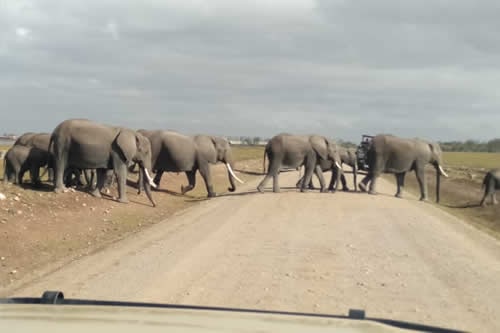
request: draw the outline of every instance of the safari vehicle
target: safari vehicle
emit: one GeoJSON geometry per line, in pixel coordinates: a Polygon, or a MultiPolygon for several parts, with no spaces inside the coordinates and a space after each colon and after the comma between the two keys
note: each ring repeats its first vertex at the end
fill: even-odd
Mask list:
{"type": "Polygon", "coordinates": [[[356,152],[357,159],[358,165],[358,169],[364,171],[368,171],[369,165],[368,167],[367,158],[367,153],[371,143],[374,136],[364,134],[366,135],[362,135],[362,139],[360,144],[358,146],[356,152]]]}
{"type": "Polygon", "coordinates": [[[71,299],[65,299],[63,293],[58,291],[47,291],[39,298],[12,298],[0,299],[0,331],[5,332],[63,332],[107,332],[111,331],[130,332],[163,332],[167,329],[174,332],[235,332],[239,331],[252,332],[355,332],[372,333],[421,331],[430,332],[459,332],[454,330],[386,319],[365,317],[364,310],[350,310],[348,316],[336,315],[299,313],[213,307],[148,303],[140,303],[71,299]]]}

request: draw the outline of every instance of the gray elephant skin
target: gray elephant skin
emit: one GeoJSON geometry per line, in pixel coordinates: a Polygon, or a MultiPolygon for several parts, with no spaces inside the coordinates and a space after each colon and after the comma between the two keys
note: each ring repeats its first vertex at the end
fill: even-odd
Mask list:
{"type": "Polygon", "coordinates": [[[496,198],[496,190],[500,189],[500,169],[494,169],[487,172],[483,180],[482,186],[484,189],[484,194],[479,206],[485,206],[485,202],[488,196],[492,197],[491,198],[491,203],[495,205],[499,203],[496,198]]]}
{"type": "MultiPolygon", "coordinates": [[[[354,191],[357,192],[357,175],[358,169],[357,162],[357,158],[355,149],[348,149],[343,147],[339,147],[339,153],[341,161],[340,165],[346,164],[352,168],[353,176],[353,183],[354,191]]],[[[336,187],[336,183],[338,179],[338,169],[334,165],[334,163],[330,160],[320,160],[320,167],[323,172],[331,171],[332,174],[328,190],[333,191],[336,187]]],[[[342,169],[340,176],[340,180],[342,184],[342,191],[349,191],[346,180],[343,170],[342,169]]],[[[296,186],[300,188],[303,180],[302,176],[297,183],[296,186]]],[[[312,178],[308,188],[314,189],[312,178]]]]}
{"type": "MultiPolygon", "coordinates": [[[[67,168],[64,175],[64,183],[66,187],[77,186],[75,187],[84,186],[89,191],[93,191],[97,186],[96,180],[97,176],[97,169],[85,169],[67,168]],[[83,178],[85,182],[82,181],[82,177],[83,178]]],[[[105,181],[103,186],[106,193],[109,193],[109,188],[114,184],[116,176],[115,175],[113,169],[106,170],[105,181]]]]}
{"type": "Polygon", "coordinates": [[[105,181],[106,170],[112,169],[116,175],[120,202],[128,202],[126,191],[127,168],[130,163],[138,162],[146,194],[152,205],[156,206],[151,194],[152,178],[148,175],[151,170],[151,146],[149,140],[141,134],[127,128],[108,126],[84,119],[70,119],[62,122],[53,131],[50,144],[54,155],[55,167],[55,193],[65,191],[63,180],[64,171],[68,168],[87,169],[97,169],[97,187],[90,193],[99,198],[105,181]]]}
{"type": "MultiPolygon", "coordinates": [[[[269,163],[266,175],[257,187],[258,192],[263,192],[266,184],[273,177],[273,192],[278,193],[280,190],[278,178],[281,168],[285,167],[294,168],[300,168],[303,164],[305,168],[304,175],[304,180],[300,187],[301,192],[306,191],[306,184],[309,184],[313,173],[317,176],[320,182],[320,189],[322,193],[327,191],[322,173],[321,166],[322,161],[330,161],[337,169],[341,169],[339,152],[335,143],[322,136],[316,135],[294,135],[286,133],[275,135],[267,144],[264,153],[264,160],[267,155],[269,163]]],[[[340,171],[337,176],[340,178],[340,171]]]]}
{"type": "Polygon", "coordinates": [[[40,181],[39,172],[40,168],[48,164],[48,152],[37,148],[20,145],[13,145],[7,152],[4,157],[4,175],[3,180],[4,184],[8,183],[9,181],[19,185],[23,183],[23,178],[26,171],[30,171],[31,182],[35,185],[40,185],[40,181]]]}
{"type": "MultiPolygon", "coordinates": [[[[47,166],[48,178],[51,183],[53,180],[53,160],[52,155],[49,151],[49,146],[51,133],[42,133],[28,132],[23,134],[17,138],[13,145],[19,145],[36,148],[40,150],[45,152],[47,156],[47,166]]],[[[36,184],[40,183],[39,177],[35,179],[36,184]]]]}
{"type": "Polygon", "coordinates": [[[152,161],[153,171],[157,173],[154,178],[154,183],[159,186],[163,172],[185,172],[188,180],[188,185],[180,187],[183,195],[194,188],[196,184],[196,172],[199,171],[205,183],[208,197],[212,197],[216,196],[213,185],[210,169],[210,164],[215,164],[221,162],[226,165],[230,187],[227,189],[232,192],[236,190],[235,180],[242,182],[234,173],[234,165],[232,149],[228,141],[222,137],[203,135],[188,136],[174,131],[158,130],[137,130],[150,140],[152,149],[152,161]]]}
{"type": "Polygon", "coordinates": [[[397,185],[396,197],[402,197],[402,193],[406,173],[413,170],[415,172],[420,189],[420,200],[427,200],[428,196],[424,169],[427,164],[432,164],[436,170],[436,202],[440,202],[440,176],[448,177],[443,169],[442,154],[439,144],[419,139],[407,139],[385,134],[375,135],[367,152],[367,157],[369,168],[368,174],[364,177],[359,186],[362,191],[366,191],[368,183],[370,183],[368,192],[371,194],[376,194],[376,187],[377,181],[382,173],[391,173],[395,174],[397,185]]]}

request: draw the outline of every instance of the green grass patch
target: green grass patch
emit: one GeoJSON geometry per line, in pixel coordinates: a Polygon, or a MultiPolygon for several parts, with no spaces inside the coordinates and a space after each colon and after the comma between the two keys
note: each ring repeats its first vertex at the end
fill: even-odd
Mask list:
{"type": "Polygon", "coordinates": [[[265,146],[232,146],[233,155],[235,161],[243,161],[248,160],[261,159],[263,158],[264,150],[265,146]]]}
{"type": "Polygon", "coordinates": [[[490,169],[495,168],[500,168],[500,153],[494,153],[472,152],[444,152],[443,154],[444,162],[446,167],[457,167],[480,168],[490,169]]]}

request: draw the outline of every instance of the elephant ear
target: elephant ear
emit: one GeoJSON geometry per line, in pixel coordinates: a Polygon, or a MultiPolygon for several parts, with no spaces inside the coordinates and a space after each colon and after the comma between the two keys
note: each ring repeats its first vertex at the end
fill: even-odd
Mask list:
{"type": "Polygon", "coordinates": [[[328,151],[330,144],[328,140],[326,138],[318,136],[312,136],[310,140],[313,149],[323,161],[328,159],[328,151]]]}
{"type": "Polygon", "coordinates": [[[223,139],[219,138],[220,137],[211,136],[212,143],[214,144],[214,147],[216,151],[217,156],[217,160],[222,160],[225,155],[226,151],[225,145],[224,144],[223,139]]]}
{"type": "Polygon", "coordinates": [[[117,136],[115,140],[116,147],[120,154],[123,160],[129,162],[133,161],[137,148],[139,144],[139,138],[132,131],[121,129],[117,136]]]}

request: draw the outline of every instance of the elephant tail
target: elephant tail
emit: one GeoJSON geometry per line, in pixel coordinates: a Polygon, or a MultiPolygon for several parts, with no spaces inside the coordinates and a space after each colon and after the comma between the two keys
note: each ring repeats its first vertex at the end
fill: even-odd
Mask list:
{"type": "Polygon", "coordinates": [[[6,160],[6,155],[5,153],[3,160],[3,168],[4,172],[3,177],[4,183],[7,182],[7,177],[6,179],[7,175],[6,160]]]}
{"type": "Polygon", "coordinates": [[[267,152],[268,151],[264,150],[263,163],[263,174],[266,174],[266,160],[267,152]]]}
{"type": "Polygon", "coordinates": [[[489,171],[485,176],[482,183],[481,189],[484,189],[486,187],[490,180],[491,174],[489,171]]]}

